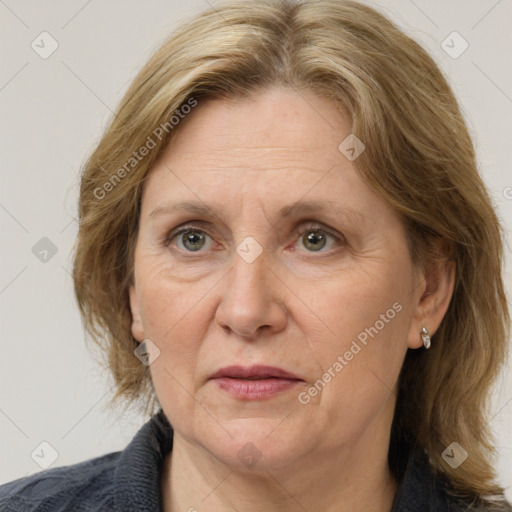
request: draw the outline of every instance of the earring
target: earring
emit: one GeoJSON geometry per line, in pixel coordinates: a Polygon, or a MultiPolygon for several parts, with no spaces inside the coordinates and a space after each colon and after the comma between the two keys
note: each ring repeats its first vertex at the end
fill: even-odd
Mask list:
{"type": "Polygon", "coordinates": [[[420,332],[421,338],[423,342],[424,348],[429,349],[431,345],[431,337],[430,333],[427,328],[423,326],[420,332]]]}

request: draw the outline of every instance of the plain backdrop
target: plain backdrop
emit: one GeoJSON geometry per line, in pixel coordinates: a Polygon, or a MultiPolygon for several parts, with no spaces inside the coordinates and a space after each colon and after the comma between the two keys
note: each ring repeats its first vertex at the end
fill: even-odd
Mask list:
{"type": "MultiPolygon", "coordinates": [[[[88,0],[73,1],[0,0],[0,159],[1,163],[0,214],[1,233],[0,272],[1,351],[0,367],[0,483],[41,470],[41,464],[66,465],[123,448],[147,418],[103,409],[109,396],[109,381],[86,348],[83,330],[73,296],[70,272],[72,247],[77,230],[76,209],[79,168],[100,137],[120,99],[139,68],[171,31],[191,15],[216,3],[208,0],[88,0]],[[40,55],[58,44],[58,48],[45,59],[40,55]],[[48,252],[41,257],[40,247],[48,252]]],[[[381,0],[369,3],[382,9],[432,54],[456,91],[475,141],[481,171],[506,230],[507,243],[506,282],[509,295],[512,288],[510,237],[512,222],[512,65],[512,0],[381,0]]],[[[500,457],[497,463],[501,482],[512,499],[512,372],[510,368],[497,385],[490,422],[497,434],[500,457]]]]}

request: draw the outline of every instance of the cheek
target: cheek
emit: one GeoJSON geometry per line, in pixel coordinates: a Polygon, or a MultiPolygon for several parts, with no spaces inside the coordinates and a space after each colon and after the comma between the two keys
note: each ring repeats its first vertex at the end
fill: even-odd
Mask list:
{"type": "Polygon", "coordinates": [[[141,316],[146,337],[155,342],[163,352],[169,351],[174,353],[193,350],[194,331],[199,328],[194,309],[197,309],[200,296],[196,296],[190,288],[186,292],[169,282],[159,282],[156,286],[146,287],[142,295],[141,310],[141,316]]]}
{"type": "Polygon", "coordinates": [[[190,315],[195,307],[201,300],[207,283],[199,283],[183,282],[172,276],[173,270],[168,260],[160,255],[154,255],[142,253],[137,263],[136,272],[137,290],[142,318],[147,338],[153,336],[162,343],[166,343],[167,335],[171,336],[172,332],[186,324],[190,326],[190,315]]]}
{"type": "MultiPolygon", "coordinates": [[[[364,271],[355,270],[332,277],[316,294],[315,308],[324,326],[324,333],[308,333],[309,351],[319,370],[312,385],[319,390],[311,400],[314,405],[331,403],[333,416],[343,416],[344,420],[357,422],[358,410],[363,415],[376,411],[394,389],[407,348],[406,344],[410,314],[407,302],[411,283],[407,267],[395,264],[386,266],[381,263],[378,269],[366,267],[364,271]],[[349,416],[345,417],[346,411],[351,411],[349,416]]],[[[307,332],[307,328],[303,322],[301,329],[307,332]]]]}
{"type": "Polygon", "coordinates": [[[208,328],[208,320],[205,308],[207,307],[206,299],[201,300],[204,295],[204,288],[190,285],[183,286],[172,281],[155,278],[146,280],[143,290],[141,304],[141,315],[146,337],[152,340],[159,348],[160,354],[150,366],[151,378],[160,403],[166,412],[173,425],[183,425],[183,418],[194,417],[194,400],[190,399],[197,393],[195,377],[199,361],[202,341],[208,328]]]}
{"type": "MultiPolygon", "coordinates": [[[[358,340],[363,345],[373,339],[393,341],[403,337],[407,333],[408,317],[408,302],[411,298],[412,274],[404,261],[404,265],[379,262],[373,266],[369,265],[357,267],[356,265],[333,276],[321,283],[310,302],[312,312],[320,317],[330,338],[338,341],[323,346],[331,346],[338,351],[344,348],[348,349],[353,340],[358,340]]],[[[387,342],[381,341],[378,345],[387,349],[387,342]]]]}
{"type": "Polygon", "coordinates": [[[141,260],[140,271],[136,278],[140,285],[138,289],[141,316],[145,337],[153,341],[160,350],[160,357],[152,364],[150,369],[158,393],[158,384],[161,380],[165,388],[182,385],[192,392],[194,384],[193,378],[197,367],[202,342],[211,323],[213,307],[212,298],[206,291],[213,289],[218,279],[204,280],[192,283],[178,282],[167,275],[167,265],[152,264],[150,259],[141,260]],[[171,375],[176,378],[177,382],[172,381],[171,375]]]}

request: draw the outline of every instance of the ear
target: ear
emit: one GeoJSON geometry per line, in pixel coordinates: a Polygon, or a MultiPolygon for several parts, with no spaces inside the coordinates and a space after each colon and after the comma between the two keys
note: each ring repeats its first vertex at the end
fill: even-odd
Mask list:
{"type": "Polygon", "coordinates": [[[140,314],[139,304],[136,290],[134,285],[132,284],[129,290],[130,306],[132,318],[132,322],[131,329],[133,337],[138,341],[142,342],[145,338],[143,326],[140,314]]]}
{"type": "Polygon", "coordinates": [[[448,309],[453,293],[455,277],[455,262],[446,256],[439,257],[440,254],[446,254],[445,248],[440,241],[436,246],[436,257],[433,263],[427,266],[427,269],[419,271],[417,302],[411,321],[407,343],[409,348],[419,348],[423,346],[420,331],[423,326],[427,328],[431,336],[437,331],[448,309]]]}

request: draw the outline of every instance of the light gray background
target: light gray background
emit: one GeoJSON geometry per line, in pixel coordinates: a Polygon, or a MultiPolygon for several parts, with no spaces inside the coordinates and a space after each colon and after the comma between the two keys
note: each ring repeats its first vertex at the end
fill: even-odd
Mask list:
{"type": "MultiPolygon", "coordinates": [[[[81,323],[74,301],[70,276],[71,250],[77,228],[75,217],[79,168],[101,134],[130,80],[160,42],[189,15],[216,3],[204,0],[184,1],[169,0],[135,1],[106,0],[54,1],[0,0],[0,113],[0,153],[1,165],[0,214],[1,232],[0,275],[1,348],[0,367],[0,483],[41,470],[30,454],[35,450],[41,463],[50,462],[52,451],[39,444],[46,440],[59,454],[52,466],[69,464],[123,448],[146,418],[104,410],[110,384],[85,347],[81,323]],[[48,59],[42,59],[30,46],[43,30],[49,32],[60,46],[48,59]],[[31,249],[42,237],[48,237],[59,251],[46,262],[39,261],[31,249]]],[[[506,281],[509,294],[512,289],[510,238],[512,223],[512,131],[511,0],[381,0],[367,3],[380,6],[432,54],[449,79],[459,97],[475,141],[482,173],[505,225],[508,243],[506,281]],[[470,46],[457,60],[449,56],[440,45],[453,30],[459,32],[470,46]]],[[[497,463],[502,484],[512,499],[512,371],[507,371],[496,390],[491,425],[497,431],[500,457],[497,463]]],[[[460,49],[460,41],[444,43],[460,49]]]]}

